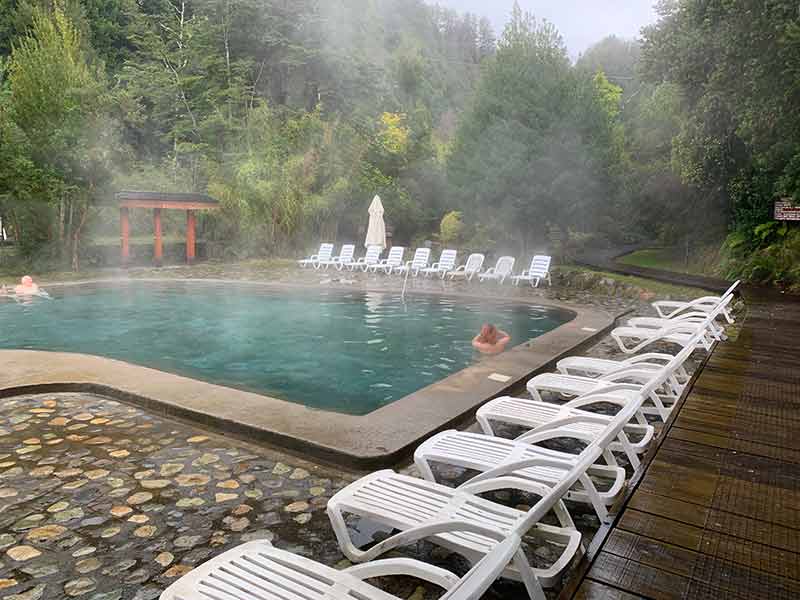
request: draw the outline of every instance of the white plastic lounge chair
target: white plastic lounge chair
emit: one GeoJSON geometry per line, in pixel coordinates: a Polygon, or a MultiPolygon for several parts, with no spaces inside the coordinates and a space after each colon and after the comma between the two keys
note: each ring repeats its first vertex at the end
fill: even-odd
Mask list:
{"type": "Polygon", "coordinates": [[[365,255],[349,265],[347,265],[349,269],[353,271],[357,269],[365,271],[370,267],[379,263],[382,250],[380,246],[374,245],[368,247],[365,255]]]}
{"type": "Polygon", "coordinates": [[[351,244],[342,245],[339,255],[334,257],[327,261],[321,261],[321,266],[328,267],[332,266],[340,270],[352,264],[355,251],[355,245],[351,244]]]}
{"type": "MultiPolygon", "coordinates": [[[[579,397],[560,405],[547,402],[539,402],[525,398],[516,398],[507,396],[494,399],[479,409],[475,418],[486,435],[496,435],[492,426],[493,421],[519,426],[527,430],[522,436],[540,432],[556,427],[575,437],[587,434],[594,436],[600,435],[612,420],[611,416],[591,411],[594,404],[615,404],[623,408],[640,397],[642,393],[642,387],[628,384],[620,384],[614,387],[606,389],[599,393],[579,397]]],[[[638,456],[646,452],[655,434],[654,426],[648,424],[645,416],[640,408],[635,415],[636,423],[628,423],[625,427],[628,445],[617,442],[612,443],[611,450],[624,453],[633,467],[637,469],[640,462],[638,456]]]]}
{"type": "Polygon", "coordinates": [[[559,373],[543,373],[532,378],[527,384],[527,390],[535,401],[542,401],[541,392],[547,391],[568,396],[584,396],[591,393],[602,394],[603,390],[618,383],[627,382],[645,385],[656,379],[663,381],[661,386],[653,390],[653,394],[658,398],[655,409],[643,407],[642,412],[646,414],[655,414],[665,421],[683,391],[685,384],[680,383],[674,373],[682,364],[674,360],[663,366],[644,363],[626,367],[614,372],[605,374],[597,378],[559,373]]]}
{"type": "Polygon", "coordinates": [[[505,279],[511,276],[514,268],[515,258],[510,256],[504,256],[499,258],[495,266],[480,274],[479,277],[479,281],[482,282],[488,280],[496,281],[501,285],[505,280],[505,279]]]}
{"type": "MultiPolygon", "coordinates": [[[[626,474],[618,465],[611,449],[612,443],[627,448],[630,455],[636,456],[624,431],[644,400],[640,396],[623,406],[613,418],[599,418],[595,415],[572,417],[552,422],[540,431],[525,434],[513,441],[484,434],[455,431],[446,431],[431,438],[418,447],[415,453],[415,463],[425,478],[435,482],[435,476],[430,464],[435,462],[480,471],[483,477],[494,478],[507,475],[553,485],[562,475],[557,469],[538,466],[530,467],[526,466],[531,459],[542,456],[576,464],[581,463],[581,454],[576,455],[539,446],[543,442],[556,439],[574,438],[590,446],[594,444],[601,449],[606,464],[592,464],[585,473],[611,481],[611,485],[600,491],[591,480],[579,479],[565,495],[566,499],[591,503],[602,522],[608,521],[607,507],[616,501],[624,489],[626,474]],[[596,425],[593,429],[575,430],[575,424],[596,425]]],[[[638,468],[638,457],[634,463],[638,468]]]]}
{"type": "MultiPolygon", "coordinates": [[[[646,353],[623,360],[615,360],[590,357],[568,357],[558,361],[557,366],[558,371],[566,375],[578,375],[596,377],[615,372],[627,367],[642,364],[647,364],[659,366],[663,366],[673,359],[674,355],[663,353],[646,353]]],[[[689,376],[682,364],[675,370],[675,376],[679,383],[684,384],[688,382],[689,376]]]]}
{"type": "MultiPolygon", "coordinates": [[[[669,327],[673,325],[680,324],[702,325],[706,320],[708,313],[702,312],[687,313],[671,318],[645,317],[634,317],[627,320],[626,325],[630,327],[642,328],[655,330],[669,327]]],[[[711,321],[707,323],[708,332],[710,336],[717,340],[723,341],[727,339],[724,328],[715,321],[711,321]]]]}
{"type": "MultiPolygon", "coordinates": [[[[518,478],[553,485],[563,477],[565,470],[548,466],[524,466],[530,460],[543,457],[571,463],[577,462],[581,456],[537,446],[541,442],[554,439],[577,438],[582,442],[594,442],[596,435],[588,431],[562,430],[555,428],[529,435],[517,440],[510,440],[483,434],[452,430],[439,433],[419,446],[414,455],[415,463],[423,477],[430,481],[436,481],[432,463],[440,463],[478,471],[482,473],[491,472],[494,477],[508,474],[518,478]]],[[[605,522],[608,518],[607,507],[613,504],[625,489],[626,471],[617,465],[615,457],[609,449],[603,452],[607,464],[595,464],[588,467],[587,478],[593,476],[612,482],[601,491],[590,478],[588,485],[582,480],[565,494],[565,499],[592,504],[600,520],[605,522]]],[[[605,427],[604,421],[595,423],[605,427]]],[[[594,422],[591,416],[585,422],[594,422]]]]}
{"type": "Polygon", "coordinates": [[[418,248],[415,252],[413,259],[400,266],[393,269],[395,273],[402,274],[409,272],[409,275],[418,276],[420,271],[428,267],[430,256],[430,248],[418,248]]]}
{"type": "MultiPolygon", "coordinates": [[[[733,302],[733,292],[729,291],[713,304],[709,303],[700,309],[692,310],[682,310],[670,317],[636,317],[628,320],[627,325],[634,327],[642,327],[656,329],[667,327],[677,323],[688,323],[699,324],[705,321],[710,313],[721,307],[721,311],[716,312],[718,318],[722,314],[730,324],[734,321],[728,310],[728,306],[733,302]]],[[[712,319],[708,325],[709,329],[714,338],[718,340],[727,340],[723,327],[717,324],[716,319],[712,319]]]]}
{"type": "Polygon", "coordinates": [[[364,270],[376,272],[380,270],[389,275],[394,269],[403,265],[403,256],[405,251],[404,247],[395,246],[391,248],[388,257],[368,267],[364,270]]]}
{"type": "Polygon", "coordinates": [[[532,597],[545,599],[540,586],[552,586],[575,556],[582,550],[580,537],[561,498],[599,457],[602,450],[592,445],[582,457],[581,463],[577,465],[541,458],[534,459],[529,466],[551,466],[564,471],[564,477],[553,487],[513,477],[486,478],[453,489],[437,483],[399,474],[389,470],[380,471],[364,477],[338,492],[328,503],[327,510],[341,550],[351,561],[360,562],[371,560],[391,550],[424,539],[462,555],[474,565],[492,548],[496,539],[504,539],[517,527],[520,535],[530,535],[563,549],[558,559],[548,568],[534,568],[525,560],[518,560],[504,571],[503,577],[523,581],[532,597]],[[400,531],[366,550],[355,547],[344,519],[347,514],[368,519],[371,523],[400,531]],[[528,513],[483,499],[478,494],[501,489],[519,489],[542,497],[528,513]],[[558,527],[541,523],[540,519],[552,510],[560,523],[558,527]]]}
{"type": "Polygon", "coordinates": [[[468,258],[465,264],[458,267],[449,273],[450,279],[453,280],[456,278],[463,278],[471,281],[476,274],[479,274],[485,260],[485,255],[478,253],[473,253],[468,258]]]}
{"type": "MultiPolygon", "coordinates": [[[[686,311],[696,311],[711,312],[727,296],[733,294],[741,282],[737,279],[728,289],[725,293],[720,296],[709,296],[698,298],[690,302],[670,301],[656,301],[652,305],[661,318],[672,318],[677,316],[686,311]]],[[[735,321],[727,308],[721,312],[729,324],[735,321]]]]}
{"type": "MultiPolygon", "coordinates": [[[[305,557],[276,548],[266,541],[253,541],[238,546],[208,561],[182,577],[160,595],[161,600],[401,600],[397,597],[365,582],[369,579],[393,576],[411,576],[428,582],[447,590],[440,600],[479,600],[511,561],[522,561],[521,536],[513,531],[461,579],[447,570],[417,560],[402,558],[382,560],[338,570],[305,557]]],[[[532,600],[543,600],[545,595],[531,596],[532,600]]]]}
{"type": "Polygon", "coordinates": [[[536,255],[532,260],[529,270],[523,271],[520,275],[512,277],[512,280],[515,285],[519,285],[520,281],[528,281],[532,287],[537,287],[542,279],[546,280],[548,285],[552,285],[550,271],[550,267],[552,259],[550,256],[536,255]]]}
{"type": "Polygon", "coordinates": [[[318,253],[306,259],[300,260],[298,262],[301,267],[311,266],[316,269],[320,268],[321,263],[330,261],[333,253],[334,245],[330,243],[323,243],[320,247],[318,253]]]}
{"type": "Polygon", "coordinates": [[[444,279],[445,275],[454,270],[457,257],[457,251],[452,249],[444,249],[441,254],[438,262],[434,263],[431,267],[426,268],[421,271],[424,276],[436,275],[444,279]]]}
{"type": "Polygon", "coordinates": [[[733,296],[729,294],[718,306],[709,313],[704,321],[699,323],[695,322],[678,321],[673,324],[656,329],[647,327],[625,326],[616,328],[611,332],[611,336],[617,343],[622,352],[633,355],[654,342],[667,342],[685,346],[692,340],[696,348],[702,348],[709,352],[715,340],[722,339],[720,334],[722,330],[714,324],[716,317],[724,311],[732,300],[733,296]]]}
{"type": "Polygon", "coordinates": [[[655,414],[666,422],[673,407],[683,392],[688,379],[680,380],[678,376],[679,371],[685,373],[682,367],[693,351],[693,347],[685,347],[664,365],[642,362],[621,368],[596,378],[558,373],[547,373],[538,375],[528,381],[527,388],[535,401],[541,401],[540,392],[545,390],[569,396],[582,396],[601,393],[606,389],[621,382],[630,382],[648,386],[651,391],[650,397],[645,400],[653,400],[654,408],[643,406],[641,410],[645,414],[655,414]]]}
{"type": "MultiPolygon", "coordinates": [[[[629,438],[633,433],[642,436],[639,440],[631,439],[629,448],[626,444],[612,444],[611,449],[624,452],[634,468],[638,468],[639,461],[636,455],[645,452],[654,435],[654,428],[648,424],[645,413],[650,412],[644,403],[652,401],[656,413],[664,419],[670,412],[655,392],[666,382],[670,371],[664,368],[659,375],[644,386],[624,383],[612,384],[597,392],[592,392],[560,405],[535,400],[506,397],[498,398],[487,403],[476,411],[476,419],[485,434],[495,435],[492,422],[507,423],[523,427],[534,433],[552,427],[552,423],[563,429],[590,430],[594,435],[598,435],[597,426],[578,422],[566,426],[561,419],[591,415],[599,419],[611,419],[607,416],[589,411],[594,404],[618,405],[623,409],[632,402],[636,402],[634,416],[637,424],[628,423],[623,430],[629,438]]],[[[694,337],[666,366],[682,365],[693,351],[696,343],[694,337]]]]}

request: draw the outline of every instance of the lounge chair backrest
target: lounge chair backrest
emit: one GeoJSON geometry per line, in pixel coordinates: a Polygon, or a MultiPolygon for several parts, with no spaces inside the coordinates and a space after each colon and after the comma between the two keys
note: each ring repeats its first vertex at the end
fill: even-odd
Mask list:
{"type": "Polygon", "coordinates": [[[363,260],[364,263],[368,265],[371,264],[375,264],[379,262],[380,256],[382,249],[380,246],[375,245],[367,246],[367,250],[363,260]]]}
{"type": "Polygon", "coordinates": [[[723,298],[733,293],[739,285],[740,284],[740,280],[736,280],[728,289],[728,290],[721,295],[720,298],[723,298]]]}
{"type": "MultiPolygon", "coordinates": [[[[461,580],[448,590],[441,600],[476,600],[481,598],[491,585],[502,573],[520,549],[522,540],[562,499],[586,472],[603,454],[603,448],[594,442],[588,445],[575,459],[571,469],[553,485],[542,486],[543,492],[542,496],[515,525],[505,538],[501,541],[474,566],[461,580]]],[[[470,487],[469,493],[480,493],[481,483],[474,485],[467,483],[464,488],[470,487]]],[[[486,480],[488,490],[496,490],[496,480],[486,480]]],[[[542,466],[552,466],[547,458],[542,457],[542,466]]],[[[470,481],[480,480],[483,476],[479,475],[470,481]]]]}
{"type": "MultiPolygon", "coordinates": [[[[574,465],[567,474],[554,485],[549,486],[550,491],[531,507],[524,519],[516,526],[515,533],[523,535],[543,519],[557,502],[561,500],[580,478],[603,454],[603,447],[593,441],[574,460],[574,465]]],[[[619,430],[623,427],[626,422],[619,425],[619,430]]],[[[544,460],[543,465],[548,464],[544,460]]]]}
{"type": "Polygon", "coordinates": [[[331,259],[333,252],[334,248],[334,244],[330,243],[323,243],[320,247],[318,254],[318,259],[321,261],[327,261],[331,259]]]}
{"type": "Polygon", "coordinates": [[[405,248],[403,247],[394,246],[390,250],[389,254],[386,260],[386,263],[391,266],[399,266],[403,263],[403,259],[405,248]]]}
{"type": "Polygon", "coordinates": [[[418,248],[415,252],[412,262],[411,267],[414,269],[421,269],[427,267],[430,257],[430,248],[418,248]]]}
{"type": "Polygon", "coordinates": [[[342,246],[340,253],[339,258],[342,263],[347,263],[352,262],[355,250],[355,245],[351,244],[347,244],[342,246]]]}
{"type": "Polygon", "coordinates": [[[675,372],[678,368],[682,366],[695,350],[697,344],[705,332],[702,330],[692,336],[688,344],[684,347],[665,365],[656,374],[642,389],[642,393],[646,397],[660,388],[675,372]]]}
{"type": "Polygon", "coordinates": [[[465,265],[465,272],[469,274],[470,273],[476,273],[480,271],[482,267],[485,260],[485,255],[478,253],[474,253],[469,256],[465,265]]]}
{"type": "Polygon", "coordinates": [[[520,527],[517,532],[512,532],[474,565],[471,569],[442,596],[440,600],[475,600],[483,597],[490,587],[501,575],[518,552],[522,543],[522,538],[528,530],[520,527]]]}
{"type": "Polygon", "coordinates": [[[441,252],[439,263],[439,267],[438,267],[440,271],[449,271],[454,269],[457,257],[457,251],[452,249],[446,249],[441,252]]]}
{"type": "Polygon", "coordinates": [[[530,270],[531,275],[546,275],[549,271],[551,263],[551,256],[537,255],[532,260],[530,270]]]}
{"type": "Polygon", "coordinates": [[[496,264],[495,270],[496,274],[505,276],[510,275],[513,271],[515,262],[515,258],[510,256],[504,256],[499,258],[496,264]]]}

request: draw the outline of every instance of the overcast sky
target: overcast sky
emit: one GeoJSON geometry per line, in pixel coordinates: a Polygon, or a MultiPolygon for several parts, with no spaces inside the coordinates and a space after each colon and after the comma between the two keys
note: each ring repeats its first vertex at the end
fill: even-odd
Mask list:
{"type": "MultiPolygon", "coordinates": [[[[611,34],[629,38],[637,37],[641,27],[657,20],[652,6],[655,0],[519,0],[522,9],[533,13],[538,18],[544,18],[554,23],[563,36],[572,56],[576,57],[592,44],[611,34]]],[[[514,0],[431,0],[432,2],[459,10],[489,17],[499,35],[508,19],[514,0]]]]}

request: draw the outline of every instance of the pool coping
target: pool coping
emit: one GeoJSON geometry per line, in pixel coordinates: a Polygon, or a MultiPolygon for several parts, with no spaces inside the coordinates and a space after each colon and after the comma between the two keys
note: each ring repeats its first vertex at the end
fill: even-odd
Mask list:
{"type": "MultiPolygon", "coordinates": [[[[26,350],[0,350],[0,398],[29,393],[72,391],[95,393],[139,406],[160,415],[189,421],[214,430],[243,437],[249,441],[270,443],[319,459],[353,468],[368,469],[395,465],[408,456],[417,444],[432,434],[451,428],[467,419],[483,404],[506,393],[534,374],[553,367],[557,360],[587,345],[610,330],[620,316],[567,303],[555,303],[536,297],[490,297],[458,292],[443,292],[413,289],[409,293],[510,302],[565,309],[576,314],[574,319],[528,342],[462,370],[366,415],[358,416],[321,410],[255,393],[218,385],[117,360],[84,354],[26,350]],[[487,378],[495,373],[509,377],[505,382],[487,378]]],[[[310,285],[236,280],[151,278],[121,280],[167,283],[192,282],[249,284],[272,288],[320,290],[319,285],[310,285]]],[[[329,285],[324,289],[399,292],[385,287],[361,287],[329,285]]],[[[65,286],[120,282],[116,279],[97,279],[59,284],[65,286]]]]}

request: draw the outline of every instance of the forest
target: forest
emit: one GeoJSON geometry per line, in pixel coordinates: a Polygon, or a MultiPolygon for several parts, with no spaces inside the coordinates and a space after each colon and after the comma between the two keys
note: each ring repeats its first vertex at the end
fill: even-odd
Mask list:
{"type": "MultiPolygon", "coordinates": [[[[427,240],[520,255],[558,244],[564,257],[589,247],[644,243],[683,247],[716,274],[800,289],[800,228],[772,219],[775,199],[800,200],[800,9],[790,0],[661,0],[658,20],[634,40],[606,37],[573,61],[556,27],[516,7],[504,32],[495,32],[487,20],[417,0],[0,0],[0,219],[26,262],[82,268],[89,245],[119,235],[114,193],[120,190],[197,191],[221,201],[223,210],[201,216],[203,237],[222,242],[225,259],[295,255],[322,239],[356,242],[363,232],[366,208],[375,193],[382,197],[395,240],[411,245],[427,240]]],[[[135,214],[134,230],[149,232],[148,214],[135,214]]]]}

